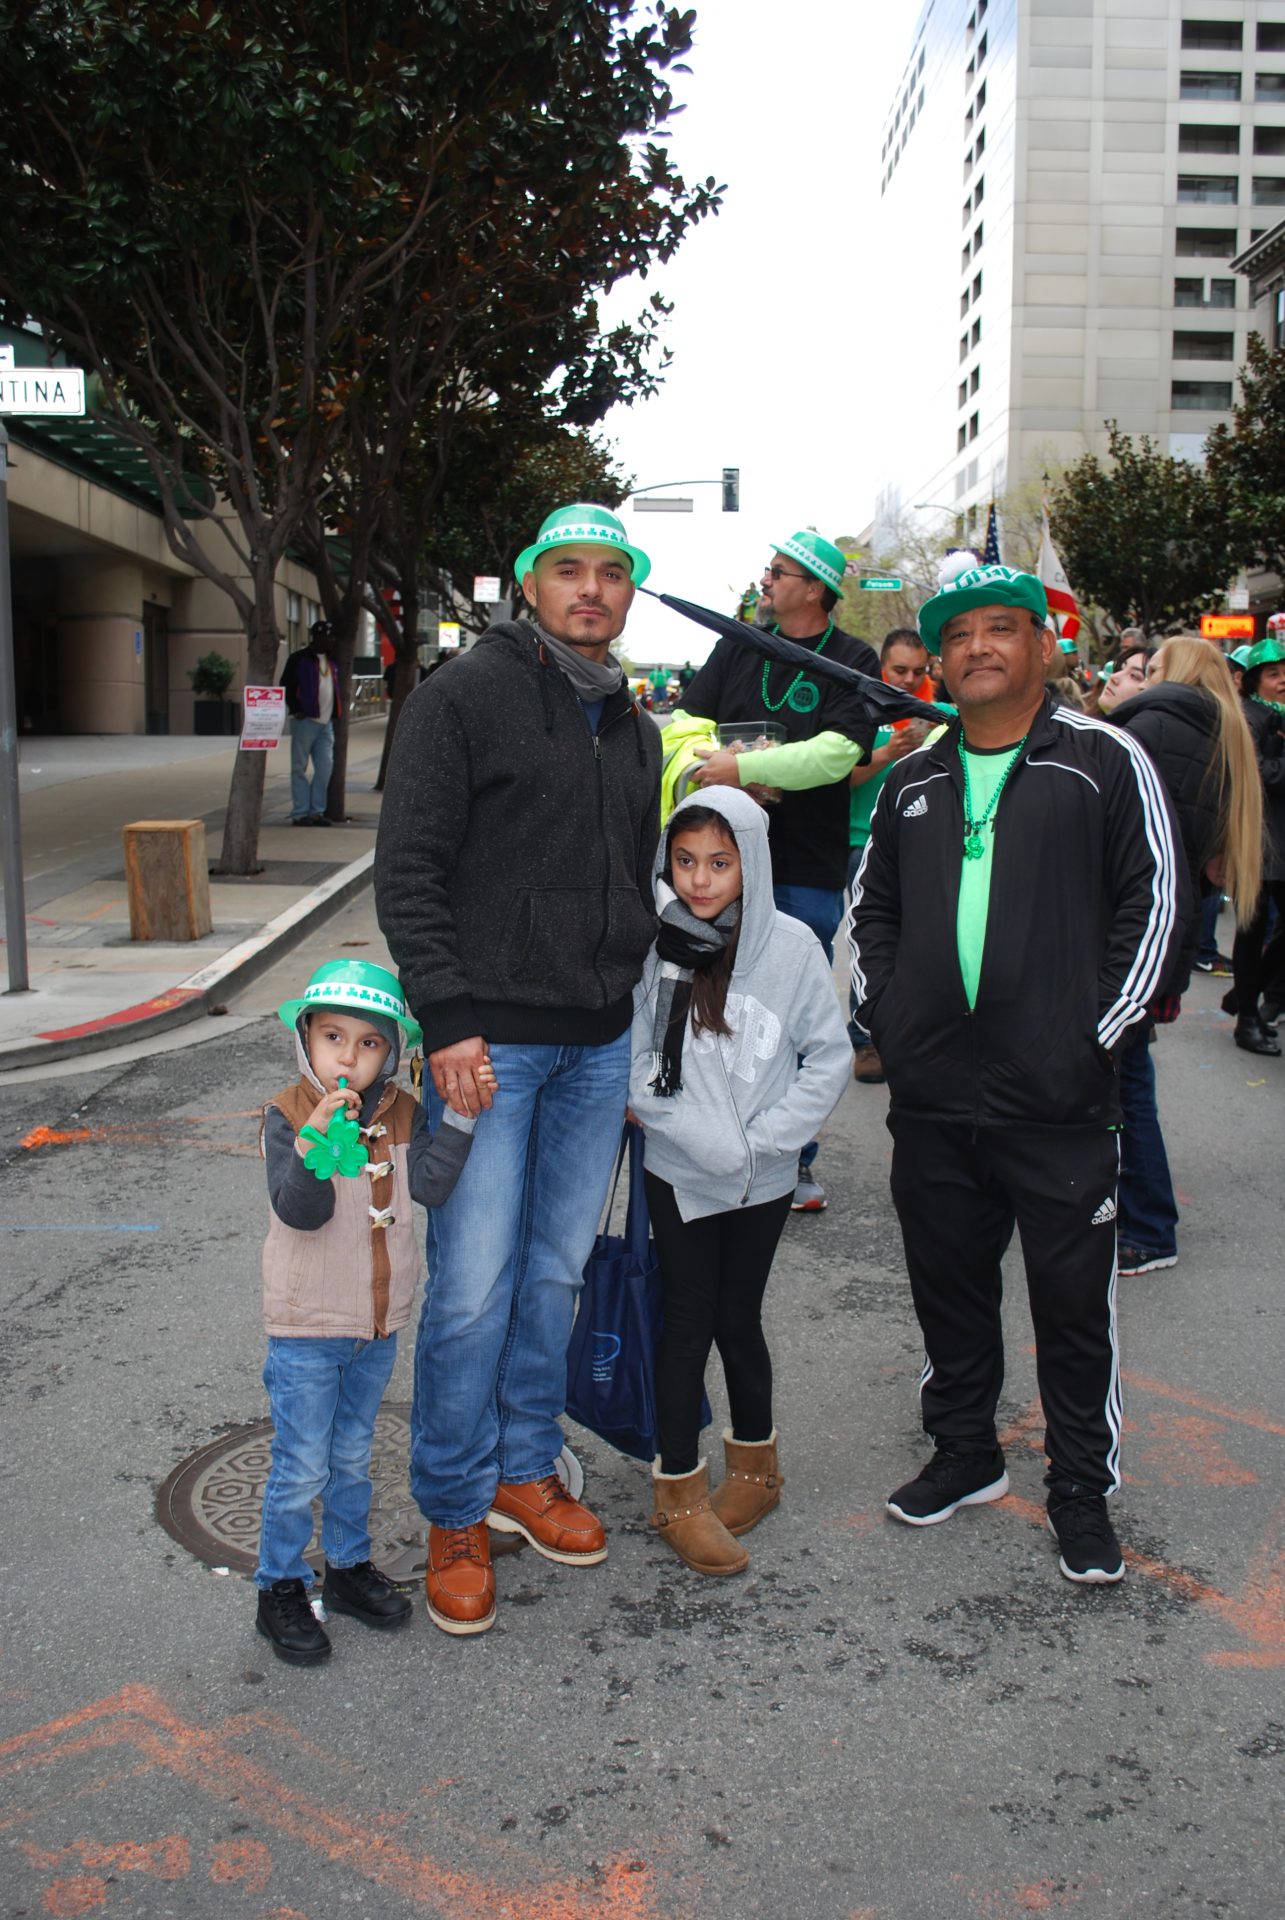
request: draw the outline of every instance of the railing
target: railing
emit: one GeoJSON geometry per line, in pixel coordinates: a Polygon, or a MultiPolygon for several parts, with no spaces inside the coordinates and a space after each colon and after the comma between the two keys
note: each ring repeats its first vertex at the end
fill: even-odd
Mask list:
{"type": "Polygon", "coordinates": [[[385,689],[382,674],[354,676],[352,683],[352,696],[350,716],[353,720],[370,717],[378,714],[383,710],[385,689]]]}

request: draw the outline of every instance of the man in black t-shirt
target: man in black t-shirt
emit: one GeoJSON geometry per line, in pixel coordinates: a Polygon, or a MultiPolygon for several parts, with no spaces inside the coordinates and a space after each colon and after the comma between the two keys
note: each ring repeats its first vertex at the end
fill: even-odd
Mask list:
{"type": "MultiPolygon", "coordinates": [[[[776,906],[811,927],[833,960],[833,939],[842,915],[848,851],[849,774],[872,749],[875,725],[853,690],[787,665],[771,662],[731,639],[722,639],[683,693],[671,727],[688,721],[777,726],[785,732],[784,744],[740,753],[715,749],[691,778],[691,786],[722,784],[781,789],[780,802],[769,807],[769,834],[776,906]]],[[[879,661],[871,647],[836,627],[831,616],[842,586],[846,559],[840,548],[807,529],[780,543],[763,575],[762,589],[772,629],[797,644],[879,679],[879,661]]],[[[803,1150],[793,1209],[819,1212],[827,1201],[812,1169],[818,1147],[814,1141],[803,1150]]],[[[666,752],[679,736],[666,729],[666,752]]]]}

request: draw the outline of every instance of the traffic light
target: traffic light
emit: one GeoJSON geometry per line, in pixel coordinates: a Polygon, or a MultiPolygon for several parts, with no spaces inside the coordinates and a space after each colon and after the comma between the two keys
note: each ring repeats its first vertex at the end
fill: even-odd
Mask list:
{"type": "Polygon", "coordinates": [[[739,512],[739,467],[725,467],[722,471],[722,506],[724,512],[739,512]]]}

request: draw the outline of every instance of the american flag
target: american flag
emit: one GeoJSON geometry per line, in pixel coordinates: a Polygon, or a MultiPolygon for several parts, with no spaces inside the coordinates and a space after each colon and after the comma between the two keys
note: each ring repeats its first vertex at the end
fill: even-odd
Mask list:
{"type": "Polygon", "coordinates": [[[997,513],[996,504],[992,501],[989,507],[985,544],[982,559],[982,565],[1002,565],[999,543],[997,513]]]}

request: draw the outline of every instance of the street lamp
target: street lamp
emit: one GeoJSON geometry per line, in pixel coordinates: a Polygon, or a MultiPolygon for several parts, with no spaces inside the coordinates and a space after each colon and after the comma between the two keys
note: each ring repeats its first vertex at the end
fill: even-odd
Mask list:
{"type": "Polygon", "coordinates": [[[740,469],[736,467],[725,467],[719,479],[706,478],[662,483],[652,483],[645,487],[633,489],[625,498],[633,502],[633,511],[668,512],[692,512],[694,504],[690,497],[672,496],[659,500],[641,499],[637,496],[659,493],[665,488],[680,486],[719,486],[722,490],[722,508],[724,512],[738,512],[740,469]]]}

